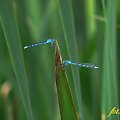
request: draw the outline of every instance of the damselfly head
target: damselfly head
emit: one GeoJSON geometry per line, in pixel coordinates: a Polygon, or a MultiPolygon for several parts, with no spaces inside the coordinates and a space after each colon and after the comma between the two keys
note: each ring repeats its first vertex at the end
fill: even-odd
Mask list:
{"type": "Polygon", "coordinates": [[[57,40],[53,39],[49,39],[45,42],[47,43],[51,43],[52,44],[57,40]]]}
{"type": "Polygon", "coordinates": [[[56,39],[49,39],[46,41],[51,44],[52,47],[55,43],[56,45],[56,39]]]}
{"type": "Polygon", "coordinates": [[[63,60],[63,65],[68,66],[69,63],[67,62],[69,61],[63,60]]]}

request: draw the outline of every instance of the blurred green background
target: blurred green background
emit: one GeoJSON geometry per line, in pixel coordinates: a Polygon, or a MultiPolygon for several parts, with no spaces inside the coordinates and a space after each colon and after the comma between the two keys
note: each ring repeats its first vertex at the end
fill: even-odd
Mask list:
{"type": "Polygon", "coordinates": [[[113,107],[120,109],[120,105],[119,103],[120,99],[119,84],[120,77],[119,73],[120,69],[120,65],[119,61],[120,57],[119,53],[120,49],[120,33],[120,0],[111,0],[66,0],[68,1],[60,0],[0,0],[0,120],[34,120],[56,120],[60,120],[60,113],[58,108],[57,93],[55,84],[54,67],[54,58],[55,50],[51,45],[47,45],[24,50],[24,46],[35,42],[44,41],[50,38],[54,38],[57,40],[62,40],[59,44],[63,60],[71,59],[69,60],[92,63],[99,67],[99,69],[93,69],[79,68],[79,70],[75,68],[67,67],[66,70],[70,85],[78,112],[80,115],[81,120],[118,120],[120,115],[111,115],[109,118],[105,117],[109,114],[113,107]],[[80,114],[79,111],[83,111],[80,114]]]}

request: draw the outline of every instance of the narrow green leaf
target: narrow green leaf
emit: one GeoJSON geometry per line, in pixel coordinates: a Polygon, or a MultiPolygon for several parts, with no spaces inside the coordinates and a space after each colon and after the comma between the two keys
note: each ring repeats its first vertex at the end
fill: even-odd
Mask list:
{"type": "Polygon", "coordinates": [[[29,92],[27,79],[24,65],[22,50],[20,40],[18,31],[16,23],[15,18],[13,11],[13,7],[12,2],[11,0],[1,0],[0,3],[0,18],[4,32],[4,33],[8,47],[8,48],[12,62],[15,74],[17,79],[17,83],[21,96],[26,112],[27,116],[29,120],[33,120],[32,111],[31,109],[30,98],[29,92]]]}
{"type": "MultiPolygon", "coordinates": [[[[76,40],[76,33],[75,31],[74,22],[72,8],[71,0],[58,0],[58,5],[61,19],[64,33],[67,47],[68,53],[71,60],[78,60],[78,54],[76,40]]],[[[84,114],[83,116],[82,105],[82,101],[81,96],[82,96],[81,94],[80,81],[78,68],[72,67],[72,73],[74,81],[75,95],[75,101],[77,108],[78,112],[79,110],[79,114],[81,118],[82,120],[83,118],[84,114]]]]}
{"type": "MultiPolygon", "coordinates": [[[[42,46],[34,49],[28,50],[25,51],[25,53],[29,54],[30,59],[27,57],[29,59],[27,63],[31,64],[30,67],[30,79],[31,97],[32,107],[33,107],[35,115],[37,115],[33,118],[36,120],[42,119],[43,120],[51,120],[56,119],[55,116],[55,110],[54,87],[53,72],[54,74],[53,63],[54,65],[53,56],[54,54],[53,49],[52,51],[49,45],[47,46],[42,46]],[[31,59],[31,57],[33,57],[36,59],[31,59]]],[[[51,36],[54,32],[48,27],[50,26],[49,23],[51,21],[50,17],[52,12],[53,17],[54,15],[53,11],[51,11],[54,7],[53,8],[52,3],[55,1],[41,0],[28,0],[26,1],[27,9],[27,15],[28,25],[31,35],[30,33],[31,37],[30,39],[35,42],[40,41],[44,41],[48,39],[48,34],[50,34],[51,36]],[[49,31],[52,33],[52,34],[49,33],[49,31]]],[[[26,44],[32,43],[26,39],[25,38],[26,44]]],[[[17,0],[19,1],[21,0],[17,0]]]]}
{"type": "Polygon", "coordinates": [[[64,67],[62,63],[62,59],[58,45],[56,45],[55,63],[55,75],[56,83],[58,98],[60,111],[61,115],[61,119],[64,120],[78,120],[77,114],[75,108],[73,99],[69,85],[66,74],[64,67]]]}
{"type": "MultiPolygon", "coordinates": [[[[105,117],[108,116],[113,107],[117,107],[118,109],[118,99],[117,82],[117,66],[117,62],[116,57],[117,59],[116,48],[116,2],[111,1],[113,0],[108,0],[107,3],[107,7],[105,15],[106,18],[105,29],[106,27],[105,32],[104,49],[103,54],[103,81],[102,101],[102,115],[103,113],[105,117]]],[[[117,119],[119,117],[118,115],[114,116],[115,115],[111,115],[110,117],[109,115],[109,119],[114,120],[112,119],[117,119]]]]}

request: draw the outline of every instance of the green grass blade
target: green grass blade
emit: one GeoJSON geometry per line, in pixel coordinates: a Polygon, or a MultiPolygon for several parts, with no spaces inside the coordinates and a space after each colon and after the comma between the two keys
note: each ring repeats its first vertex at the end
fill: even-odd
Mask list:
{"type": "MultiPolygon", "coordinates": [[[[118,99],[117,82],[117,74],[116,76],[117,70],[116,64],[117,65],[116,57],[117,59],[116,48],[116,2],[111,1],[113,0],[108,0],[107,3],[108,3],[105,16],[106,18],[105,29],[106,27],[105,34],[104,48],[103,55],[103,78],[102,99],[102,112],[105,117],[108,115],[114,106],[117,107],[118,107],[118,99]]],[[[115,115],[111,115],[109,119],[114,120],[112,119],[117,119],[118,115],[114,116],[115,115]]]]}
{"type": "MultiPolygon", "coordinates": [[[[25,50],[25,55],[29,54],[29,57],[27,63],[28,65],[31,64],[30,67],[30,79],[31,97],[32,107],[34,110],[34,114],[37,115],[33,118],[36,120],[42,119],[43,120],[56,120],[55,116],[56,116],[55,110],[56,110],[54,94],[54,79],[53,81],[54,74],[54,70],[53,66],[54,62],[53,54],[54,56],[54,51],[52,50],[50,45],[45,45],[47,46],[40,46],[40,47],[27,50],[25,50]],[[33,57],[36,59],[31,59],[31,57],[33,57]]],[[[27,44],[31,43],[30,39],[33,41],[35,42],[40,41],[44,41],[51,37],[53,38],[55,37],[51,36],[54,32],[49,28],[49,22],[51,21],[50,17],[52,12],[53,17],[54,15],[53,11],[51,11],[54,7],[53,8],[52,3],[55,1],[48,1],[32,0],[28,0],[26,6],[27,4],[27,14],[28,26],[31,34],[31,38],[29,39],[25,39],[26,44],[27,44]],[[52,34],[50,34],[51,31],[52,34]]]]}
{"type": "MultiPolygon", "coordinates": [[[[63,29],[65,37],[67,47],[69,56],[71,60],[78,60],[78,54],[76,42],[76,36],[73,17],[72,7],[71,0],[58,0],[58,5],[61,18],[63,29]]],[[[72,67],[72,72],[74,81],[75,95],[76,96],[75,99],[76,97],[75,101],[77,105],[81,119],[83,119],[82,105],[81,94],[80,82],[79,73],[78,69],[74,67],[72,67]]]]}
{"type": "Polygon", "coordinates": [[[56,45],[55,63],[55,75],[56,83],[58,98],[60,111],[61,115],[61,119],[64,120],[78,120],[77,114],[75,108],[74,103],[71,92],[67,78],[66,73],[64,67],[62,63],[62,59],[60,53],[59,47],[56,45]]]}
{"type": "Polygon", "coordinates": [[[33,120],[32,112],[31,108],[29,92],[27,80],[24,64],[22,51],[19,35],[16,23],[15,18],[13,11],[13,7],[12,2],[11,0],[7,1],[8,0],[1,0],[0,3],[0,18],[4,32],[6,40],[8,47],[8,48],[12,62],[14,70],[17,80],[18,87],[20,92],[21,96],[26,112],[27,116],[29,120],[33,120]]]}

